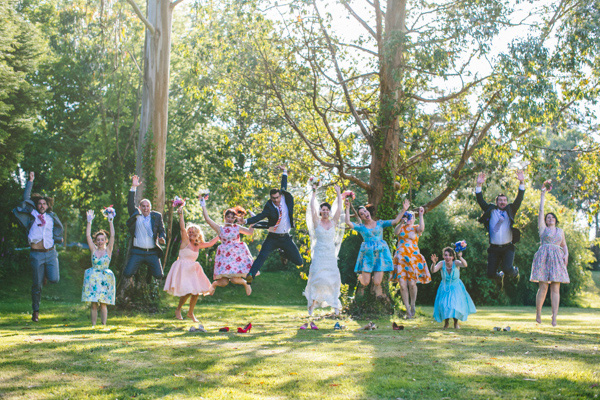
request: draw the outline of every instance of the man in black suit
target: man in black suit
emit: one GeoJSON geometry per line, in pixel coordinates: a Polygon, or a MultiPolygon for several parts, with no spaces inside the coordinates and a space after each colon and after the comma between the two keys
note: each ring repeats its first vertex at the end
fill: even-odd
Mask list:
{"type": "Polygon", "coordinates": [[[524,172],[520,169],[517,173],[517,177],[520,183],[518,194],[514,202],[509,204],[506,195],[500,193],[496,198],[496,204],[488,203],[483,199],[482,188],[486,178],[484,172],[478,175],[476,189],[476,198],[479,205],[484,212],[482,216],[479,218],[479,222],[483,223],[489,235],[490,246],[488,249],[488,259],[487,276],[492,279],[496,279],[499,281],[506,275],[510,277],[518,277],[519,273],[518,268],[513,266],[515,251],[514,244],[520,240],[520,231],[513,227],[515,216],[522,202],[525,190],[524,177],[524,172]],[[498,265],[502,265],[502,271],[498,272],[498,265]]]}
{"type": "Polygon", "coordinates": [[[164,244],[166,238],[162,216],[159,212],[151,211],[151,202],[147,199],[140,200],[139,207],[135,207],[135,196],[137,188],[141,183],[137,176],[133,176],[132,181],[132,186],[128,195],[128,208],[129,218],[126,223],[133,241],[133,245],[129,253],[127,263],[123,274],[125,278],[129,278],[134,275],[142,264],[146,264],[150,269],[152,274],[155,278],[160,279],[164,277],[163,270],[160,259],[163,255],[163,251],[159,244],[164,244]]]}
{"type": "Polygon", "coordinates": [[[293,211],[294,203],[294,199],[291,193],[287,192],[287,170],[285,166],[281,166],[282,171],[281,185],[281,189],[272,189],[270,192],[270,199],[265,205],[261,213],[241,222],[252,225],[266,218],[267,218],[267,227],[269,232],[264,242],[258,255],[245,279],[250,284],[264,263],[267,257],[273,250],[278,249],[283,250],[285,257],[293,263],[299,266],[304,263],[297,247],[290,236],[289,232],[294,226],[293,211]]]}

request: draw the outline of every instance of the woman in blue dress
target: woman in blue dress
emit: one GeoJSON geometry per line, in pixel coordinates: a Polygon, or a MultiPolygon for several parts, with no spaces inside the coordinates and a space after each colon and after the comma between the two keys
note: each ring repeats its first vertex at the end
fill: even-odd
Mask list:
{"type": "Polygon", "coordinates": [[[397,225],[410,205],[409,201],[405,199],[403,208],[394,220],[374,220],[372,217],[373,207],[369,205],[359,207],[357,213],[361,220],[362,224],[353,224],[350,220],[350,204],[347,200],[346,207],[345,222],[350,229],[353,229],[361,234],[364,240],[361,246],[355,268],[355,272],[360,274],[358,278],[363,288],[359,289],[359,294],[369,285],[372,275],[376,297],[383,296],[381,285],[385,271],[386,273],[394,270],[391,252],[387,244],[383,239],[383,229],[387,227],[397,225]]]}
{"type": "Polygon", "coordinates": [[[441,269],[442,279],[435,298],[433,317],[438,322],[444,321],[444,329],[449,328],[449,319],[453,317],[455,329],[461,329],[458,320],[466,321],[469,314],[475,313],[476,309],[474,304],[463,283],[460,279],[460,268],[467,268],[467,263],[462,256],[462,252],[458,252],[458,259],[455,261],[456,255],[454,249],[447,247],[443,249],[443,256],[444,260],[438,263],[438,258],[434,253],[431,257],[433,262],[432,267],[432,274],[441,269]]]}
{"type": "Polygon", "coordinates": [[[107,320],[107,304],[115,305],[115,277],[113,273],[109,268],[114,242],[114,228],[113,221],[114,215],[109,215],[108,218],[110,229],[110,235],[102,229],[91,236],[91,224],[94,217],[94,212],[90,209],[87,213],[87,221],[86,234],[87,242],[91,252],[91,257],[92,267],[85,270],[82,295],[82,301],[91,303],[91,318],[92,328],[96,325],[98,313],[98,305],[100,305],[101,323],[106,326],[107,320]]]}

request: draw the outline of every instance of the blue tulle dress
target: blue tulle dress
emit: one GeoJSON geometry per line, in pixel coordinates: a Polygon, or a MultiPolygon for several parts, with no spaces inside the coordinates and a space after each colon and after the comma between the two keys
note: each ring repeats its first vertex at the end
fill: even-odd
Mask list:
{"type": "Polygon", "coordinates": [[[456,266],[456,262],[453,262],[451,274],[447,272],[445,261],[441,262],[445,264],[441,268],[442,279],[436,295],[433,315],[435,320],[441,322],[446,319],[455,318],[461,321],[466,321],[469,314],[477,312],[475,306],[463,283],[460,279],[460,268],[456,266]]]}
{"type": "Polygon", "coordinates": [[[392,220],[378,220],[375,227],[371,229],[361,224],[354,224],[354,230],[360,233],[364,240],[361,246],[360,251],[355,266],[355,273],[365,272],[369,273],[378,272],[388,272],[393,270],[393,263],[391,253],[387,244],[383,239],[383,228],[392,226],[392,220]]]}

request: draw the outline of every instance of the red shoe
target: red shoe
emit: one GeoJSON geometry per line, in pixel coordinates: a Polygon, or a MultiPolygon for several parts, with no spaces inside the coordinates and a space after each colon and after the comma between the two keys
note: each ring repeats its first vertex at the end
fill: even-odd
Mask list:
{"type": "Polygon", "coordinates": [[[243,328],[238,327],[237,330],[238,333],[248,333],[251,329],[252,328],[252,324],[250,323],[243,328]]]}
{"type": "Polygon", "coordinates": [[[222,327],[224,328],[220,328],[219,331],[220,332],[229,332],[229,327],[222,327]]]}

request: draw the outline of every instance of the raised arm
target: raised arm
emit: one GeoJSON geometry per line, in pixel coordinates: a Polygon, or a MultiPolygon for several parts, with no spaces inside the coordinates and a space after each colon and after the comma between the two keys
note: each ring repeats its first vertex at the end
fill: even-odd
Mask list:
{"type": "Polygon", "coordinates": [[[354,229],[354,224],[351,222],[350,217],[350,203],[349,199],[346,199],[346,205],[345,222],[348,228],[353,229],[354,229]]]}
{"type": "Polygon", "coordinates": [[[392,220],[392,225],[397,225],[401,220],[405,212],[409,209],[410,205],[410,201],[407,199],[405,199],[403,203],[403,207],[402,209],[394,220],[392,220]]]}
{"type": "Polygon", "coordinates": [[[311,198],[309,204],[311,216],[313,223],[313,227],[316,228],[319,222],[318,212],[315,208],[316,191],[313,187],[311,198]]]}
{"type": "Polygon", "coordinates": [[[520,206],[524,198],[525,186],[525,180],[524,173],[522,170],[518,170],[517,173],[517,177],[520,183],[518,193],[512,205],[512,210],[515,214],[520,207],[520,206]]]}
{"type": "Polygon", "coordinates": [[[482,186],[485,182],[486,178],[485,173],[481,172],[478,176],[477,178],[476,185],[476,199],[478,204],[483,211],[487,211],[488,203],[484,200],[482,192],[482,186]]]}
{"type": "Polygon", "coordinates": [[[208,242],[204,242],[199,244],[198,247],[201,249],[207,248],[211,247],[215,245],[219,239],[219,236],[216,236],[208,242]]]}
{"type": "Polygon", "coordinates": [[[340,187],[337,185],[335,185],[336,197],[337,207],[336,212],[333,216],[333,221],[335,225],[338,225],[340,217],[341,211],[343,208],[343,204],[342,200],[340,187]]]}
{"type": "Polygon", "coordinates": [[[127,202],[128,212],[131,217],[135,212],[136,210],[135,203],[135,196],[137,188],[141,183],[138,176],[134,175],[132,178],[132,184],[130,190],[128,194],[128,200],[127,202]]]}
{"type": "Polygon", "coordinates": [[[462,268],[467,268],[468,265],[466,261],[462,256],[462,252],[459,252],[457,255],[457,259],[461,262],[462,266],[462,268]]]}
{"type": "Polygon", "coordinates": [[[210,217],[207,210],[206,205],[206,199],[201,195],[199,196],[200,200],[200,203],[202,208],[203,214],[203,216],[205,220],[209,225],[217,234],[218,235],[220,235],[220,226],[213,221],[210,217]]]}
{"type": "Polygon", "coordinates": [[[185,223],[184,213],[183,206],[180,206],[177,211],[179,215],[179,221],[181,237],[181,242],[182,240],[181,247],[182,249],[186,247],[189,243],[189,239],[185,223]]]}
{"type": "MultiPolygon", "coordinates": [[[[94,252],[96,247],[93,241],[91,234],[91,227],[92,221],[94,218],[94,214],[93,210],[88,210],[86,214],[87,221],[86,230],[86,237],[87,243],[91,252],[93,253],[94,252]]],[[[112,233],[111,235],[111,240],[112,238],[112,233]]]]}
{"type": "Polygon", "coordinates": [[[443,262],[438,262],[438,258],[436,254],[432,254],[431,259],[432,260],[431,273],[434,273],[440,270],[443,264],[443,262]]]}
{"type": "Polygon", "coordinates": [[[24,198],[23,196],[24,201],[27,201],[31,199],[31,195],[33,184],[34,178],[35,180],[35,175],[33,171],[32,170],[29,174],[29,178],[26,183],[24,194],[24,198]]]}
{"type": "Polygon", "coordinates": [[[287,167],[283,165],[278,167],[282,170],[281,183],[281,189],[283,190],[287,190],[287,176],[288,174],[287,167]]]}
{"type": "Polygon", "coordinates": [[[112,216],[108,218],[110,235],[108,246],[107,245],[107,250],[109,257],[111,257],[114,246],[115,238],[115,233],[114,222],[112,216]]]}
{"type": "Polygon", "coordinates": [[[546,187],[545,185],[547,181],[542,185],[540,199],[540,203],[538,217],[538,229],[540,234],[544,231],[546,227],[545,223],[544,214],[544,207],[545,199],[546,187]]]}
{"type": "Polygon", "coordinates": [[[419,235],[423,233],[425,228],[424,215],[424,209],[423,207],[419,207],[418,211],[419,219],[419,224],[417,228],[416,227],[416,231],[419,235]]]}

